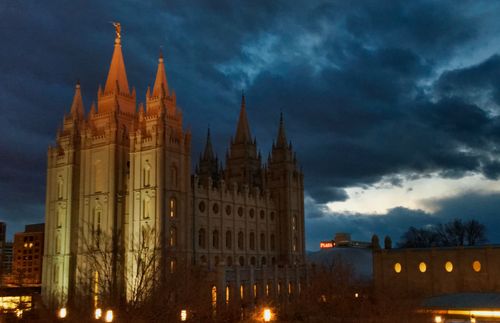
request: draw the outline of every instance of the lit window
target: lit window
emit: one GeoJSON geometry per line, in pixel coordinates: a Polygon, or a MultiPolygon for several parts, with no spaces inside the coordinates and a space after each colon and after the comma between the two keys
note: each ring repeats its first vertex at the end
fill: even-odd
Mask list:
{"type": "Polygon", "coordinates": [[[230,298],[230,287],[228,286],[226,286],[225,294],[225,298],[226,304],[229,304],[230,298]]]}
{"type": "Polygon", "coordinates": [[[143,174],[144,186],[150,186],[151,165],[149,163],[147,159],[143,170],[143,174]]]}
{"type": "Polygon", "coordinates": [[[402,267],[400,263],[395,263],[394,267],[394,271],[397,273],[400,273],[402,271],[402,267]]]}
{"type": "Polygon", "coordinates": [[[176,199],[172,197],[169,202],[170,212],[170,217],[173,218],[175,217],[177,212],[176,205],[176,199]]]}
{"type": "Polygon", "coordinates": [[[453,265],[451,261],[447,261],[445,264],[445,270],[448,272],[452,272],[453,270],[453,265]]]}
{"type": "Polygon", "coordinates": [[[177,232],[175,227],[171,227],[170,230],[170,236],[169,243],[170,247],[174,247],[176,246],[177,238],[177,232]]]}
{"type": "Polygon", "coordinates": [[[266,284],[266,296],[269,296],[270,290],[269,284],[266,284]]]}
{"type": "Polygon", "coordinates": [[[211,293],[212,302],[212,306],[215,308],[217,303],[217,290],[216,286],[212,286],[211,293]]]}
{"type": "Polygon", "coordinates": [[[254,284],[253,287],[253,294],[254,298],[257,298],[257,284],[254,284]]]}
{"type": "Polygon", "coordinates": [[[175,259],[171,259],[173,260],[170,260],[170,272],[172,275],[175,271],[176,264],[176,260],[175,259]]]}
{"type": "Polygon", "coordinates": [[[427,269],[426,263],[425,262],[421,262],[419,265],[419,268],[420,272],[425,273],[427,269]]]}
{"type": "Polygon", "coordinates": [[[481,270],[481,264],[480,262],[476,260],[476,262],[475,260],[472,264],[472,267],[475,272],[480,272],[481,270]]]}
{"type": "Polygon", "coordinates": [[[244,285],[242,285],[244,284],[240,285],[240,299],[243,300],[244,298],[244,285]]]}

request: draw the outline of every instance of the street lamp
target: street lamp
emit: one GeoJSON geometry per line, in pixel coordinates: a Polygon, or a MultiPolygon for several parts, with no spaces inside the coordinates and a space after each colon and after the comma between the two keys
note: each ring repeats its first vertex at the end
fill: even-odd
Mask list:
{"type": "Polygon", "coordinates": [[[185,321],[187,321],[187,310],[183,309],[182,308],[180,315],[180,320],[184,322],[185,321]]]}
{"type": "Polygon", "coordinates": [[[96,310],[95,308],[94,316],[95,314],[95,319],[98,320],[102,317],[102,309],[98,308],[96,310]]]}
{"type": "Polygon", "coordinates": [[[265,308],[263,312],[263,316],[264,322],[270,322],[272,319],[272,314],[271,309],[267,308],[265,308]]]}
{"type": "Polygon", "coordinates": [[[65,319],[67,316],[67,309],[64,307],[62,308],[58,311],[58,317],[61,319],[65,319]]]}
{"type": "Polygon", "coordinates": [[[437,314],[434,318],[434,322],[437,323],[441,323],[442,321],[442,317],[438,315],[437,314]]]}
{"type": "Polygon", "coordinates": [[[105,316],[105,322],[113,322],[113,311],[111,310],[107,310],[105,316]]]}

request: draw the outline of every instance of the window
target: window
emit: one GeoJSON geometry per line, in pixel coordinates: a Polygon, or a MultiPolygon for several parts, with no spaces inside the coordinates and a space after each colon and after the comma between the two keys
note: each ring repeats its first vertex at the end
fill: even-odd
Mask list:
{"type": "Polygon", "coordinates": [[[57,181],[57,197],[58,199],[62,199],[63,197],[63,188],[64,184],[63,177],[60,175],[59,174],[57,181]]]}
{"type": "Polygon", "coordinates": [[[225,211],[227,215],[231,215],[231,210],[232,212],[231,207],[230,205],[226,205],[225,210],[225,211]]]}
{"type": "Polygon", "coordinates": [[[254,284],[253,287],[253,295],[256,300],[257,297],[257,284],[254,284]]]}
{"type": "Polygon", "coordinates": [[[150,186],[151,174],[151,165],[150,165],[148,160],[146,160],[145,165],[143,169],[143,177],[144,185],[145,187],[150,186]]]}
{"type": "Polygon", "coordinates": [[[254,232],[251,232],[249,236],[249,244],[250,250],[255,250],[255,236],[254,232]]]}
{"type": "Polygon", "coordinates": [[[226,233],[226,240],[225,245],[226,243],[226,249],[231,249],[232,247],[232,236],[231,231],[228,230],[226,233]]]}
{"type": "Polygon", "coordinates": [[[94,190],[96,193],[104,191],[104,186],[105,180],[103,170],[103,164],[100,160],[96,160],[94,164],[94,176],[95,174],[94,182],[94,190]]]}
{"type": "Polygon", "coordinates": [[[150,199],[151,198],[147,197],[143,200],[143,219],[148,219],[150,217],[150,213],[151,205],[150,199]]]}
{"type": "Polygon", "coordinates": [[[205,248],[206,242],[205,243],[206,238],[205,229],[201,228],[200,230],[199,228],[198,240],[198,244],[200,248],[205,248]]]}
{"type": "Polygon", "coordinates": [[[143,249],[147,249],[149,245],[149,231],[147,227],[145,226],[142,227],[141,236],[141,244],[143,249]]]}
{"type": "Polygon", "coordinates": [[[293,244],[292,248],[294,252],[296,252],[298,247],[298,240],[296,236],[293,239],[293,244]]]}
{"type": "Polygon", "coordinates": [[[63,210],[62,209],[58,207],[56,210],[56,215],[57,227],[60,228],[62,227],[63,210]]]}
{"type": "Polygon", "coordinates": [[[261,260],[261,265],[266,265],[267,264],[267,260],[266,257],[262,257],[261,260]]]}
{"type": "Polygon", "coordinates": [[[475,272],[480,272],[481,270],[481,264],[480,262],[476,260],[476,262],[475,260],[472,264],[472,267],[475,272]]]}
{"type": "Polygon", "coordinates": [[[245,260],[243,256],[240,256],[239,258],[239,262],[240,266],[244,266],[245,264],[245,260]]]}
{"type": "Polygon", "coordinates": [[[177,205],[175,197],[171,197],[169,201],[170,217],[171,218],[172,218],[176,217],[177,213],[177,205]]]}
{"type": "Polygon", "coordinates": [[[215,309],[217,302],[217,289],[215,285],[213,287],[212,285],[211,291],[212,307],[214,307],[215,309]]]}
{"type": "Polygon", "coordinates": [[[241,230],[238,234],[238,249],[243,250],[244,248],[244,235],[242,231],[241,230]]]}
{"type": "Polygon", "coordinates": [[[170,170],[171,174],[172,185],[174,188],[178,186],[178,182],[177,169],[175,166],[172,166],[170,170]]]}
{"type": "Polygon", "coordinates": [[[274,234],[271,234],[270,239],[270,248],[273,252],[275,249],[275,238],[274,234]]]}
{"type": "Polygon", "coordinates": [[[249,214],[250,218],[253,218],[255,213],[254,209],[252,209],[254,208],[250,209],[249,214]]]}
{"type": "Polygon", "coordinates": [[[453,270],[453,263],[451,261],[447,261],[445,264],[445,270],[448,272],[452,272],[453,270]]]}
{"type": "Polygon", "coordinates": [[[238,214],[241,218],[243,215],[243,209],[244,208],[240,207],[238,209],[238,214]]]}
{"type": "Polygon", "coordinates": [[[214,203],[212,209],[214,214],[218,214],[219,210],[219,205],[216,203],[214,203]]]}
{"type": "Polygon", "coordinates": [[[427,269],[426,263],[424,262],[420,262],[419,267],[419,269],[421,273],[425,273],[427,269]]]}
{"type": "Polygon", "coordinates": [[[243,300],[244,300],[244,286],[242,283],[240,286],[240,299],[243,300]]]}
{"type": "Polygon", "coordinates": [[[203,213],[205,210],[205,204],[203,201],[199,203],[198,207],[201,213],[203,213]]]}
{"type": "Polygon", "coordinates": [[[255,257],[251,257],[250,262],[251,265],[254,266],[256,265],[256,258],[255,257]]]}
{"type": "Polygon", "coordinates": [[[261,220],[264,220],[265,216],[265,214],[264,210],[261,210],[260,212],[260,216],[261,220]]]}
{"type": "Polygon", "coordinates": [[[260,247],[261,251],[265,251],[266,245],[265,247],[266,242],[265,235],[266,234],[262,233],[260,235],[260,247]]]}
{"type": "Polygon", "coordinates": [[[272,212],[271,211],[270,216],[271,221],[274,221],[275,214],[276,213],[272,212]]]}
{"type": "Polygon", "coordinates": [[[170,261],[169,268],[171,274],[175,273],[176,265],[176,261],[175,259],[171,259],[170,261]]]}
{"type": "Polygon", "coordinates": [[[169,246],[171,247],[175,247],[177,244],[177,232],[176,227],[171,227],[170,229],[169,246]]]}
{"type": "Polygon", "coordinates": [[[58,233],[56,236],[55,246],[55,250],[56,254],[59,254],[61,251],[61,245],[60,236],[58,233]]]}
{"type": "Polygon", "coordinates": [[[212,244],[213,248],[218,249],[219,247],[219,234],[217,230],[214,230],[213,233],[212,244]]]}
{"type": "Polygon", "coordinates": [[[293,215],[292,218],[292,230],[295,231],[296,229],[296,221],[297,223],[296,215],[293,215]]]}
{"type": "Polygon", "coordinates": [[[232,266],[232,258],[233,257],[229,256],[227,257],[227,261],[226,265],[228,266],[232,266]]]}
{"type": "Polygon", "coordinates": [[[395,263],[394,266],[394,270],[396,273],[400,273],[402,271],[402,267],[400,263],[395,263]]]}
{"type": "Polygon", "coordinates": [[[225,291],[225,298],[226,304],[229,304],[230,298],[230,289],[229,285],[227,285],[225,291]]]}

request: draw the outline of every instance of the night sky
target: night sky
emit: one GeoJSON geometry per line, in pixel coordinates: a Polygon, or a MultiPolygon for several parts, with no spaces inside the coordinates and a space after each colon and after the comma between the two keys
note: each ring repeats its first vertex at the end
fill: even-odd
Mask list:
{"type": "Polygon", "coordinates": [[[98,85],[105,83],[115,36],[111,21],[121,21],[123,50],[129,84],[136,87],[139,102],[145,102],[146,87],[153,84],[160,47],[164,54],[169,84],[177,93],[177,101],[184,114],[184,125],[193,132],[193,161],[197,160],[209,124],[216,151],[222,158],[236,126],[242,89],[245,93],[250,124],[263,156],[267,156],[277,132],[280,110],[284,115],[287,131],[305,175],[307,250],[317,250],[319,241],[331,238],[336,231],[350,232],[355,239],[368,240],[374,232],[382,237],[388,234],[396,241],[409,226],[422,226],[458,218],[475,218],[487,225],[489,242],[500,243],[500,150],[500,1],[232,1],[26,1],[1,1],[0,10],[0,221],[7,221],[10,236],[28,223],[43,222],[47,147],[53,143],[64,114],[69,111],[76,81],[80,79],[86,110],[96,98],[98,85]]]}

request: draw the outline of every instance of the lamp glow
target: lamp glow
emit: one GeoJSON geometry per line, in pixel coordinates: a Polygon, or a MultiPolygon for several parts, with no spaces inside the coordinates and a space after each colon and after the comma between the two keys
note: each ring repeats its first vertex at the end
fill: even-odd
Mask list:
{"type": "Polygon", "coordinates": [[[181,321],[186,321],[187,319],[187,312],[184,308],[182,311],[181,309],[180,317],[181,321]]]}
{"type": "Polygon", "coordinates": [[[434,322],[437,323],[441,323],[442,321],[442,317],[438,315],[436,317],[435,315],[434,322]]]}
{"type": "Polygon", "coordinates": [[[105,322],[113,322],[113,311],[111,310],[107,310],[105,316],[105,322]]]}
{"type": "Polygon", "coordinates": [[[267,309],[264,309],[263,316],[264,322],[270,322],[272,319],[272,313],[270,309],[269,308],[265,308],[267,309]]]}
{"type": "Polygon", "coordinates": [[[95,319],[98,320],[102,317],[102,309],[98,308],[97,308],[94,313],[95,315],[95,319]]]}
{"type": "Polygon", "coordinates": [[[64,307],[60,309],[58,313],[58,317],[61,319],[63,319],[67,317],[67,309],[64,307]]]}

